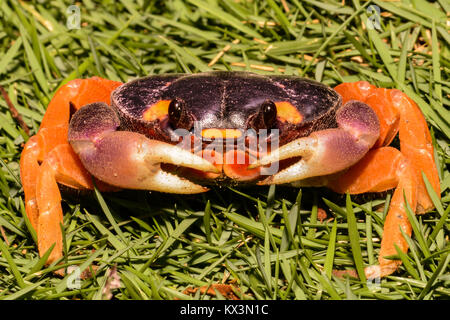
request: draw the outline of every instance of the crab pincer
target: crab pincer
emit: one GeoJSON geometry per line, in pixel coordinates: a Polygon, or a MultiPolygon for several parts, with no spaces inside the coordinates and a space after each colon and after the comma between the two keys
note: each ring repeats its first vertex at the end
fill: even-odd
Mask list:
{"type": "Polygon", "coordinates": [[[165,163],[194,169],[206,172],[217,172],[216,167],[208,161],[177,146],[164,142],[150,139],[140,133],[128,131],[119,131],[120,121],[115,111],[104,103],[95,103],[84,106],[71,119],[68,135],[68,140],[74,150],[78,155],[85,168],[97,178],[111,185],[122,188],[150,190],[171,193],[188,194],[204,192],[209,189],[165,171],[161,169],[161,164],[165,163]]]}
{"type": "Polygon", "coordinates": [[[268,184],[293,183],[301,184],[304,179],[332,174],[344,170],[359,161],[370,149],[378,139],[380,128],[378,119],[374,111],[364,103],[357,101],[349,101],[336,111],[336,121],[339,127],[316,131],[306,137],[299,138],[286,144],[252,164],[250,168],[269,164],[286,159],[300,157],[299,161],[262,181],[258,184],[268,184]]]}

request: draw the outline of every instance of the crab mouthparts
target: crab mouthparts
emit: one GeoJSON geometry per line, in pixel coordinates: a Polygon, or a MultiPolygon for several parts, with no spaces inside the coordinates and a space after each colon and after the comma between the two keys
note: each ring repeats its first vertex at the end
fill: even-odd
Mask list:
{"type": "MultiPolygon", "coordinates": [[[[163,166],[171,172],[175,172],[179,175],[187,179],[207,182],[213,180],[220,181],[229,180],[237,182],[249,182],[262,179],[277,173],[280,167],[284,168],[288,165],[292,164],[292,159],[287,160],[277,161],[272,157],[268,163],[260,164],[259,160],[264,158],[274,150],[279,149],[279,134],[278,129],[264,129],[256,131],[252,129],[245,130],[241,129],[236,129],[210,128],[199,130],[196,128],[193,133],[183,136],[178,142],[177,146],[213,164],[217,171],[205,170],[183,166],[177,166],[172,163],[163,166]]],[[[298,161],[298,157],[294,160],[298,161]]]]}
{"type": "Polygon", "coordinates": [[[214,165],[218,172],[208,172],[191,168],[183,168],[182,171],[194,179],[209,180],[228,178],[234,181],[252,181],[258,179],[261,175],[262,167],[254,168],[248,168],[253,163],[255,163],[260,156],[267,153],[273,143],[266,133],[261,134],[254,132],[247,132],[241,129],[206,128],[200,131],[200,135],[196,134],[192,135],[190,139],[185,140],[184,149],[190,150],[194,154],[206,160],[214,165]]]}

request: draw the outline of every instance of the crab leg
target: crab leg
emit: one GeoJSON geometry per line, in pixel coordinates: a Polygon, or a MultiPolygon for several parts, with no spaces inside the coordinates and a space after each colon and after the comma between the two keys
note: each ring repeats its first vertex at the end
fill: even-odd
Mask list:
{"type": "Polygon", "coordinates": [[[338,193],[343,193],[358,194],[374,192],[382,192],[397,187],[399,180],[397,172],[401,166],[399,162],[405,158],[399,150],[392,147],[384,147],[370,150],[363,158],[348,170],[342,173],[327,177],[326,182],[326,186],[338,193]],[[379,174],[381,172],[384,174],[379,174]]]}
{"type": "Polygon", "coordinates": [[[426,175],[437,195],[440,197],[440,185],[438,172],[436,164],[434,160],[434,153],[431,136],[427,126],[426,121],[417,105],[405,94],[398,90],[390,90],[393,106],[399,111],[400,115],[399,133],[400,143],[400,148],[403,155],[409,159],[414,169],[414,173],[418,182],[417,188],[418,194],[418,204],[416,213],[422,214],[434,208],[434,206],[427,192],[422,176],[422,172],[426,175]]]}
{"type": "MultiPolygon", "coordinates": [[[[401,260],[388,260],[385,257],[397,254],[394,244],[403,252],[407,252],[408,248],[408,244],[403,236],[402,231],[410,237],[412,229],[405,208],[405,198],[414,213],[416,211],[417,203],[417,180],[414,174],[414,170],[407,158],[403,157],[397,164],[397,169],[398,185],[393,195],[390,205],[389,210],[384,223],[383,234],[379,256],[379,265],[371,266],[365,269],[365,273],[367,278],[383,277],[392,274],[397,268],[401,264],[401,260]]],[[[384,158],[386,166],[391,162],[389,158],[384,158]]]]}
{"type": "Polygon", "coordinates": [[[36,200],[39,213],[37,221],[38,247],[41,256],[55,243],[55,247],[49,257],[48,262],[52,262],[60,257],[62,250],[62,237],[60,224],[63,222],[63,215],[61,207],[61,196],[59,190],[58,183],[79,189],[92,189],[93,187],[91,175],[83,168],[78,158],[68,143],[59,145],[50,151],[46,156],[38,171],[36,187],[39,191],[36,195],[36,200]]]}
{"type": "Polygon", "coordinates": [[[352,83],[344,83],[334,88],[343,98],[344,102],[351,99],[356,99],[367,103],[377,114],[380,120],[380,137],[375,145],[376,147],[388,145],[399,131],[400,149],[404,156],[408,158],[414,170],[414,174],[417,180],[418,196],[418,200],[417,213],[423,213],[428,211],[433,208],[433,204],[429,196],[422,178],[422,172],[426,175],[437,195],[440,196],[440,188],[438,172],[435,164],[433,148],[431,138],[426,121],[417,105],[405,94],[398,90],[378,88],[364,81],[352,83]]]}
{"type": "Polygon", "coordinates": [[[33,227],[37,233],[39,251],[41,255],[55,242],[56,246],[47,262],[50,263],[61,256],[62,240],[60,236],[60,224],[62,220],[62,211],[60,205],[60,194],[59,189],[54,187],[55,181],[76,188],[93,188],[90,176],[82,166],[77,156],[68,145],[67,138],[68,124],[70,116],[71,106],[77,110],[86,103],[97,101],[109,102],[111,91],[122,83],[94,77],[86,80],[76,79],[61,87],[55,94],[48,106],[38,133],[30,138],[25,145],[20,160],[20,173],[25,196],[25,205],[26,213],[33,227]],[[52,221],[42,222],[50,217],[54,217],[52,221]],[[41,217],[42,211],[47,213],[41,217]],[[63,172],[57,169],[64,168],[63,172]]]}
{"type": "Polygon", "coordinates": [[[79,156],[85,168],[97,178],[114,186],[131,189],[141,189],[172,193],[186,194],[204,192],[208,189],[172,174],[161,169],[161,162],[208,172],[217,172],[216,167],[210,162],[179,147],[163,142],[149,139],[143,135],[135,132],[117,131],[120,122],[115,112],[104,103],[93,103],[82,108],[72,118],[69,129],[69,141],[75,151],[79,156]]]}
{"type": "Polygon", "coordinates": [[[252,168],[263,165],[290,158],[301,157],[298,162],[281,171],[276,174],[265,179],[259,184],[278,184],[292,182],[312,177],[322,176],[340,171],[352,165],[362,158],[377,140],[379,133],[379,123],[376,115],[369,106],[357,101],[350,101],[343,106],[337,111],[336,118],[339,128],[323,130],[312,133],[310,136],[295,140],[283,146],[271,153],[265,156],[250,166],[252,168]]]}
{"type": "Polygon", "coordinates": [[[37,185],[37,181],[44,161],[50,154],[56,155],[54,150],[64,152],[65,160],[71,162],[70,170],[66,170],[65,176],[57,181],[73,188],[92,188],[92,184],[90,176],[80,163],[77,156],[70,147],[65,138],[58,141],[61,136],[67,137],[67,129],[60,127],[54,127],[41,130],[40,133],[30,138],[27,142],[24,148],[21,159],[21,179],[24,188],[26,211],[32,225],[36,230],[39,212],[36,200],[36,195],[42,193],[37,185]],[[50,141],[45,135],[56,137],[50,141]],[[71,175],[74,179],[68,179],[71,175]]]}
{"type": "Polygon", "coordinates": [[[34,229],[37,230],[37,224],[39,213],[37,205],[36,194],[36,184],[39,167],[38,157],[39,157],[40,150],[36,136],[32,136],[27,142],[24,147],[21,157],[20,161],[20,165],[21,179],[24,191],[25,199],[25,208],[27,216],[31,223],[34,229]]]}
{"type": "Polygon", "coordinates": [[[391,147],[383,147],[369,151],[365,157],[356,164],[350,170],[330,180],[326,186],[339,193],[343,193],[358,194],[372,192],[380,192],[394,188],[396,189],[390,203],[389,210],[385,220],[383,234],[379,256],[379,265],[367,267],[365,271],[367,278],[373,278],[386,276],[394,272],[400,263],[400,260],[389,260],[384,257],[397,254],[394,244],[398,246],[404,253],[408,250],[408,245],[403,236],[402,231],[409,236],[411,236],[411,226],[405,211],[403,194],[413,211],[417,205],[417,180],[410,162],[399,150],[391,147]],[[382,172],[384,174],[373,174],[382,172]]]}
{"type": "Polygon", "coordinates": [[[40,169],[40,165],[45,157],[52,149],[61,144],[67,144],[67,125],[61,124],[62,125],[41,128],[37,134],[29,139],[25,145],[21,156],[20,167],[21,178],[25,196],[25,207],[27,215],[34,229],[37,230],[37,222],[39,214],[36,199],[36,194],[39,193],[36,184],[40,169]]]}
{"type": "Polygon", "coordinates": [[[396,187],[384,226],[383,237],[379,257],[379,265],[366,268],[365,273],[368,278],[382,277],[393,273],[402,262],[398,260],[389,260],[384,257],[397,254],[394,244],[402,251],[407,253],[408,247],[401,230],[411,236],[411,227],[404,208],[404,195],[414,213],[421,213],[425,212],[433,207],[422,178],[422,171],[427,176],[436,192],[440,196],[439,178],[434,160],[430,134],[423,116],[416,104],[404,94],[397,90],[379,89],[365,82],[344,83],[335,88],[345,99],[358,99],[366,102],[372,107],[381,119],[381,134],[375,146],[382,146],[389,143],[399,131],[401,152],[394,148],[384,147],[372,150],[359,162],[336,179],[328,181],[327,186],[337,192],[350,193],[380,192],[396,187]]]}

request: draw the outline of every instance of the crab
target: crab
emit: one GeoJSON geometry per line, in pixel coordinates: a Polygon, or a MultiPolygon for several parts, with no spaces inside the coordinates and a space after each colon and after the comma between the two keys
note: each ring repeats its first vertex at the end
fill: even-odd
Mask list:
{"type": "Polygon", "coordinates": [[[426,190],[421,173],[425,174],[438,195],[439,181],[430,134],[425,119],[417,105],[401,91],[376,87],[364,81],[340,84],[333,89],[323,84],[300,77],[279,75],[264,76],[246,72],[215,72],[195,74],[168,74],[147,76],[124,84],[96,77],[71,81],[61,87],[50,102],[38,132],[28,140],[21,155],[20,168],[25,197],[26,213],[37,234],[38,249],[41,256],[54,245],[47,263],[54,262],[62,257],[62,232],[60,227],[63,217],[59,184],[78,189],[93,189],[95,185],[100,191],[113,191],[119,189],[139,189],[178,194],[194,194],[208,191],[210,185],[252,185],[289,184],[295,187],[308,186],[326,186],[339,193],[357,194],[395,189],[385,221],[378,264],[365,268],[366,278],[381,277],[394,273],[402,261],[386,258],[397,254],[396,247],[406,253],[409,247],[402,233],[411,235],[411,227],[405,210],[405,199],[416,213],[425,213],[434,207],[426,190]],[[400,150],[389,146],[399,131],[400,150]]]}

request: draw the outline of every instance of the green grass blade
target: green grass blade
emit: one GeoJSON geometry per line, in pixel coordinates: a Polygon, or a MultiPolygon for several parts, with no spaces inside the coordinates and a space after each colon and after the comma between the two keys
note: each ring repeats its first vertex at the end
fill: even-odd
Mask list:
{"type": "Polygon", "coordinates": [[[420,280],[419,274],[416,271],[409,260],[408,256],[395,244],[394,245],[396,250],[403,264],[403,265],[411,276],[413,276],[416,280],[420,280]]]}
{"type": "Polygon", "coordinates": [[[22,38],[17,38],[13,45],[9,48],[5,55],[3,55],[0,59],[0,75],[5,72],[6,72],[7,67],[9,66],[11,62],[17,54],[22,44],[22,38]]]}
{"type": "Polygon", "coordinates": [[[331,280],[332,273],[333,269],[333,265],[335,250],[336,241],[337,229],[337,220],[335,219],[330,235],[330,238],[326,255],[324,267],[324,271],[327,277],[331,280]]]}
{"type": "Polygon", "coordinates": [[[1,300],[16,300],[20,299],[24,296],[35,290],[41,286],[46,280],[45,279],[38,282],[25,287],[22,289],[12,294],[7,296],[3,299],[1,300]]]}
{"type": "Polygon", "coordinates": [[[13,258],[6,245],[2,239],[0,239],[0,252],[1,250],[3,256],[6,260],[11,271],[16,281],[20,288],[25,288],[26,286],[21,273],[18,268],[17,264],[15,263],[13,258]]]}
{"type": "Polygon", "coordinates": [[[419,226],[418,220],[417,220],[415,215],[412,210],[406,198],[405,194],[404,193],[405,211],[411,224],[414,234],[416,237],[422,251],[425,256],[426,257],[430,256],[430,252],[426,240],[425,242],[425,237],[419,226]]]}
{"type": "Polygon", "coordinates": [[[210,201],[208,200],[204,211],[203,222],[204,224],[206,237],[209,244],[212,244],[211,233],[211,208],[210,201]]]}
{"type": "Polygon", "coordinates": [[[260,39],[263,37],[252,29],[246,26],[232,15],[211,4],[201,0],[189,0],[187,1],[202,9],[209,13],[217,19],[226,23],[240,31],[252,37],[260,39]]]}
{"type": "Polygon", "coordinates": [[[28,276],[33,274],[41,270],[44,266],[48,259],[53,249],[56,244],[54,243],[42,256],[30,270],[28,273],[28,276]]]}
{"type": "Polygon", "coordinates": [[[118,225],[113,216],[102,195],[96,187],[95,186],[94,191],[95,195],[98,202],[109,222],[112,226],[114,230],[120,238],[121,242],[125,243],[126,244],[127,242],[125,236],[118,225]]]}
{"type": "Polygon", "coordinates": [[[357,227],[356,222],[356,218],[354,214],[350,196],[351,195],[347,194],[346,201],[346,208],[347,216],[348,230],[349,238],[355,265],[359,276],[362,283],[366,283],[366,279],[364,271],[364,264],[361,250],[359,233],[357,227]]]}
{"type": "Polygon", "coordinates": [[[421,292],[418,298],[420,300],[424,298],[428,294],[435,282],[439,275],[441,275],[444,270],[446,270],[448,265],[450,261],[450,254],[446,253],[441,257],[440,262],[436,269],[431,276],[428,281],[425,287],[421,292]]]}
{"type": "Polygon", "coordinates": [[[424,172],[422,172],[422,176],[424,181],[427,192],[432,201],[434,206],[440,215],[442,217],[444,214],[444,209],[438,195],[436,193],[430,182],[424,172]]]}

